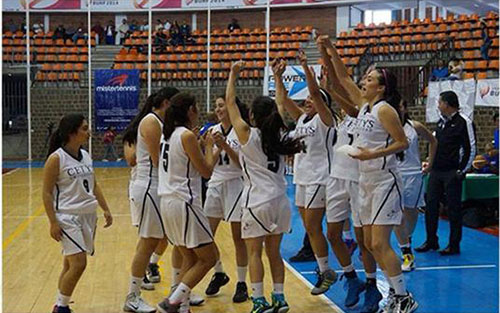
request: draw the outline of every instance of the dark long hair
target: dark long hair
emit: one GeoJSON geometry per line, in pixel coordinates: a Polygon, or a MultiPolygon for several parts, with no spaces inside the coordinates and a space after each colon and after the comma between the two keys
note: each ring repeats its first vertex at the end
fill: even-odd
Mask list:
{"type": "Polygon", "coordinates": [[[333,101],[331,96],[329,92],[325,89],[321,87],[319,88],[321,96],[323,100],[328,107],[332,114],[333,118],[336,124],[340,119],[340,117],[338,113],[333,109],[332,105],[333,101]]]}
{"type": "Polygon", "coordinates": [[[287,135],[288,130],[283,121],[281,116],[278,111],[276,103],[272,98],[265,96],[260,96],[255,98],[251,107],[256,127],[261,131],[262,141],[262,147],[265,154],[270,158],[280,155],[289,155],[297,153],[303,149],[299,139],[292,139],[287,135]]]}
{"type": "Polygon", "coordinates": [[[196,100],[194,96],[187,92],[183,92],[177,94],[170,99],[170,104],[166,111],[165,116],[163,131],[164,139],[167,140],[170,138],[176,127],[181,126],[188,127],[189,120],[188,113],[189,108],[193,106],[196,108],[196,100]]]}
{"type": "Polygon", "coordinates": [[[404,124],[411,120],[409,113],[407,112],[408,104],[407,100],[403,99],[402,100],[401,102],[406,111],[406,113],[404,113],[402,117],[403,117],[402,121],[403,127],[404,125],[404,124]]]}
{"type": "Polygon", "coordinates": [[[127,127],[124,132],[123,138],[123,142],[132,145],[136,143],[137,139],[137,134],[140,121],[155,108],[159,108],[165,100],[170,100],[175,94],[179,93],[179,89],[172,87],[164,87],[157,92],[150,95],[147,99],[144,105],[139,113],[135,117],[127,127]]]}
{"type": "MultiPolygon", "coordinates": [[[[402,98],[397,89],[397,78],[394,73],[387,69],[384,68],[380,69],[376,69],[379,74],[378,81],[380,85],[384,85],[385,87],[383,98],[389,105],[395,109],[397,113],[400,120],[405,117],[401,113],[399,107],[400,101],[401,103],[402,98]]],[[[396,153],[397,158],[402,161],[404,158],[404,151],[396,153]]]]}
{"type": "MultiPolygon", "coordinates": [[[[235,100],[236,104],[240,112],[240,114],[242,118],[245,122],[249,123],[249,112],[248,108],[245,103],[243,103],[236,95],[235,100]]],[[[216,100],[217,99],[221,98],[222,99],[225,101],[226,97],[225,94],[220,94],[222,95],[217,96],[216,100]]]]}
{"type": "Polygon", "coordinates": [[[50,139],[48,152],[47,157],[59,148],[68,143],[70,135],[77,133],[79,128],[86,119],[84,115],[80,114],[68,114],[63,117],[60,121],[58,126],[56,130],[52,135],[50,139]]]}

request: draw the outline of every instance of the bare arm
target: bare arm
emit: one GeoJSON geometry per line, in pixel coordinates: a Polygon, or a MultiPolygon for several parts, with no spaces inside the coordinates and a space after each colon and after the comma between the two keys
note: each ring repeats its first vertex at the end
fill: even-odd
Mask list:
{"type": "Polygon", "coordinates": [[[205,148],[205,155],[203,155],[202,151],[195,134],[191,131],[185,131],[181,136],[181,141],[184,149],[186,153],[193,165],[200,173],[204,178],[209,179],[212,173],[215,164],[216,158],[213,153],[213,141],[210,141],[211,136],[209,133],[207,136],[207,142],[205,148]]]}
{"type": "Polygon", "coordinates": [[[306,79],[309,92],[314,106],[322,122],[326,125],[330,127],[334,126],[334,120],[333,115],[330,109],[323,99],[321,95],[319,87],[312,71],[309,67],[307,63],[307,59],[305,54],[302,50],[299,54],[300,62],[306,75],[306,79]]]}
{"type": "Polygon", "coordinates": [[[431,130],[427,129],[424,125],[419,122],[413,120],[413,124],[416,131],[418,135],[422,137],[430,143],[429,150],[428,160],[428,164],[426,168],[425,167],[424,172],[427,172],[431,170],[433,165],[435,155],[437,150],[437,146],[438,144],[437,140],[430,131],[431,130]]]}
{"type": "Polygon", "coordinates": [[[94,178],[94,193],[98,202],[99,206],[102,208],[106,222],[104,226],[106,228],[112,225],[113,221],[113,219],[110,211],[108,206],[101,189],[96,180],[94,178]]]}
{"type": "Polygon", "coordinates": [[[387,147],[374,150],[370,150],[363,147],[357,147],[360,149],[360,153],[355,155],[350,155],[354,158],[362,160],[366,160],[378,158],[386,156],[400,152],[408,148],[409,145],[398,115],[394,109],[388,105],[383,105],[378,112],[378,117],[383,127],[389,134],[394,141],[387,147]]]}
{"type": "Polygon", "coordinates": [[[291,99],[288,97],[288,93],[284,86],[282,76],[286,68],[287,63],[283,60],[278,59],[273,61],[272,65],[273,71],[273,75],[275,80],[276,88],[276,102],[282,118],[284,118],[283,109],[287,111],[296,122],[300,116],[304,113],[300,107],[291,99]]]}
{"type": "Polygon", "coordinates": [[[161,128],[158,122],[153,117],[149,117],[142,124],[139,130],[144,139],[154,167],[158,167],[159,158],[160,150],[161,128]]]}
{"type": "Polygon", "coordinates": [[[53,202],[53,191],[57,181],[59,173],[59,156],[53,153],[47,160],[44,167],[43,176],[43,191],[42,196],[46,214],[49,220],[50,226],[50,234],[53,239],[57,241],[60,241],[62,237],[62,232],[56,218],[53,202]]]}
{"type": "Polygon", "coordinates": [[[244,121],[238,108],[236,104],[236,81],[238,77],[239,73],[244,66],[244,61],[240,61],[233,64],[231,69],[227,86],[226,91],[226,97],[225,101],[227,110],[230,118],[231,123],[233,126],[237,135],[238,139],[242,145],[246,144],[249,138],[250,132],[250,128],[248,124],[244,121]]]}
{"type": "Polygon", "coordinates": [[[136,159],[136,149],[135,145],[132,144],[132,145],[127,142],[125,142],[124,145],[124,157],[129,167],[132,167],[136,165],[137,164],[136,159]]]}
{"type": "Polygon", "coordinates": [[[214,140],[218,147],[226,152],[229,157],[237,166],[241,168],[241,166],[239,162],[239,153],[234,150],[231,147],[226,141],[224,136],[219,132],[218,132],[213,135],[214,136],[214,140]]]}

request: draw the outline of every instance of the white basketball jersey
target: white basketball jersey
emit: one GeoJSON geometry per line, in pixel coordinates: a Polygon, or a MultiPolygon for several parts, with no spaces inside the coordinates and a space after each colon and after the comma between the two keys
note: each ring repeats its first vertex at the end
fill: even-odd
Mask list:
{"type": "MultiPolygon", "coordinates": [[[[219,184],[242,176],[242,171],[240,167],[233,161],[229,156],[223,149],[220,154],[219,159],[215,166],[211,177],[208,183],[211,187],[219,184]]],[[[240,145],[235,131],[231,125],[227,132],[223,131],[222,124],[218,123],[209,130],[213,133],[219,132],[225,136],[227,144],[231,147],[234,151],[239,153],[240,145]]]]}
{"type": "Polygon", "coordinates": [[[176,196],[193,206],[202,207],[201,192],[201,176],[197,169],[194,167],[184,149],[182,142],[181,137],[184,132],[189,130],[184,127],[177,127],[167,141],[162,134],[161,143],[161,149],[159,169],[159,179],[158,194],[161,196],[176,196]]]}
{"type": "MultiPolygon", "coordinates": [[[[385,105],[393,109],[386,101],[382,100],[373,105],[371,111],[368,103],[363,106],[359,112],[356,130],[358,134],[359,146],[369,149],[375,150],[389,146],[392,141],[392,139],[387,131],[383,127],[378,117],[378,112],[381,107],[385,105]]],[[[392,154],[387,156],[369,160],[359,161],[359,172],[369,172],[397,168],[396,154],[392,154]]]]}
{"type": "Polygon", "coordinates": [[[130,181],[132,182],[136,179],[137,171],[137,165],[136,165],[132,167],[131,166],[130,175],[130,181]]]}
{"type": "Polygon", "coordinates": [[[305,149],[301,152],[294,155],[294,184],[306,185],[315,184],[319,184],[326,185],[328,174],[328,165],[325,161],[328,157],[328,151],[327,134],[329,127],[322,122],[319,114],[315,114],[311,119],[306,114],[302,114],[298,119],[294,134],[296,138],[302,138],[305,149]]]}
{"type": "Polygon", "coordinates": [[[345,145],[350,145],[356,147],[357,143],[356,137],[357,137],[356,131],[357,119],[350,116],[346,115],[343,121],[336,127],[336,133],[332,156],[330,176],[336,178],[358,182],[359,178],[359,161],[343,153],[335,153],[336,149],[345,145]]]}
{"type": "Polygon", "coordinates": [[[76,159],[62,148],[60,148],[53,152],[59,156],[59,173],[57,181],[53,191],[54,206],[56,213],[83,214],[95,212],[98,204],[97,200],[94,194],[94,173],[92,164],[92,160],[86,150],[80,149],[80,159],[76,159]]]}
{"type": "Polygon", "coordinates": [[[151,112],[143,118],[139,124],[137,137],[136,152],[136,159],[137,163],[136,168],[136,177],[135,181],[140,183],[144,183],[148,184],[151,178],[151,185],[156,185],[158,181],[158,169],[153,166],[149,151],[146,143],[144,138],[141,134],[140,130],[145,118],[152,116],[157,120],[162,130],[163,127],[163,122],[155,113],[151,112]]]}
{"type": "Polygon", "coordinates": [[[398,164],[400,172],[406,174],[417,174],[421,173],[421,164],[419,146],[419,141],[418,134],[415,129],[412,122],[408,120],[405,124],[404,127],[405,134],[409,143],[408,149],[404,151],[404,158],[402,162],[398,160],[398,164]]]}
{"type": "Polygon", "coordinates": [[[262,204],[279,197],[285,194],[287,185],[285,177],[285,167],[284,156],[279,155],[275,158],[270,159],[264,152],[262,147],[262,143],[260,130],[256,128],[251,127],[248,142],[241,146],[241,152],[239,156],[240,162],[243,169],[244,179],[244,188],[242,196],[244,208],[254,208],[262,204]]]}

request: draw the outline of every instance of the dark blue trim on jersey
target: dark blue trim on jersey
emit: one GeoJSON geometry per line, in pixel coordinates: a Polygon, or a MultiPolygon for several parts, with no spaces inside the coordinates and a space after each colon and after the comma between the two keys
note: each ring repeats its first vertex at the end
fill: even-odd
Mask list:
{"type": "Polygon", "coordinates": [[[233,128],[231,124],[227,131],[225,131],[222,125],[222,123],[220,126],[222,130],[222,134],[226,137],[227,137],[233,128]]]}
{"type": "Polygon", "coordinates": [[[190,204],[187,204],[187,206],[191,211],[197,220],[200,225],[203,229],[209,236],[213,241],[213,236],[212,234],[205,226],[202,222],[200,218],[196,213],[195,211],[190,204]]]}
{"type": "Polygon", "coordinates": [[[263,224],[254,214],[250,208],[246,208],[250,211],[249,212],[251,215],[255,220],[266,232],[271,233],[272,233],[271,231],[266,228],[263,224]]]}
{"type": "Polygon", "coordinates": [[[390,169],[388,170],[389,172],[393,177],[395,181],[396,189],[398,193],[400,201],[400,208],[402,212],[403,210],[403,205],[402,200],[403,198],[400,190],[398,185],[397,184],[397,180],[395,175],[390,169]]]}
{"type": "Polygon", "coordinates": [[[56,188],[56,208],[55,208],[57,212],[59,209],[59,202],[60,190],[58,184],[55,184],[56,188]]]}
{"type": "Polygon", "coordinates": [[[158,117],[158,119],[162,126],[164,125],[162,124],[164,124],[162,120],[158,114],[157,114],[153,111],[151,111],[152,114],[156,116],[157,119],[158,117]]]}
{"type": "Polygon", "coordinates": [[[229,214],[225,220],[228,221],[230,220],[230,218],[234,212],[235,209],[237,204],[238,204],[240,198],[241,198],[243,191],[243,187],[239,194],[235,202],[234,203],[232,208],[229,214]]]}
{"type": "Polygon", "coordinates": [[[97,219],[96,217],[96,222],[95,222],[93,234],[92,239],[92,245],[93,249],[90,255],[93,256],[95,252],[95,239],[97,227],[97,219]]]}
{"type": "Polygon", "coordinates": [[[83,159],[83,155],[81,151],[81,147],[80,149],[79,147],[78,154],[77,158],[74,156],[67,150],[63,147],[61,147],[62,150],[74,159],[79,162],[81,162],[83,159]]]}
{"type": "Polygon", "coordinates": [[[313,196],[306,207],[304,208],[308,209],[313,202],[321,186],[322,185],[318,185],[318,186],[314,194],[313,195],[313,196]]]}
{"type": "Polygon", "coordinates": [[[374,225],[375,221],[385,204],[388,199],[388,198],[395,186],[397,186],[396,181],[394,181],[393,185],[391,187],[385,197],[382,203],[378,209],[376,214],[374,218],[370,224],[370,225],[374,225]]]}
{"type": "Polygon", "coordinates": [[[147,193],[147,197],[148,195],[150,199],[153,204],[156,213],[157,213],[162,230],[164,236],[166,236],[166,233],[164,225],[162,219],[160,211],[153,198],[148,191],[147,193]]]}
{"type": "Polygon", "coordinates": [[[190,197],[189,204],[192,204],[194,199],[193,198],[192,190],[190,184],[191,180],[189,176],[190,162],[189,158],[188,160],[187,165],[187,171],[186,175],[187,181],[187,185],[189,192],[190,197]]]}
{"type": "MultiPolygon", "coordinates": [[[[384,170],[387,162],[386,158],[388,157],[386,156],[384,156],[383,159],[383,163],[382,170],[384,170]]],[[[387,148],[389,144],[390,136],[389,134],[386,140],[386,143],[385,148],[387,148]]]]}
{"type": "MultiPolygon", "coordinates": [[[[329,141],[330,132],[332,128],[328,128],[328,129],[326,137],[325,145],[327,154],[328,168],[328,173],[331,174],[331,165],[330,156],[329,141]]],[[[333,148],[333,145],[332,146],[333,148]]],[[[332,152],[333,154],[333,151],[332,152]]]]}
{"type": "Polygon", "coordinates": [[[248,207],[250,193],[252,186],[251,180],[246,167],[246,163],[243,156],[242,160],[243,162],[243,168],[245,173],[247,177],[249,182],[249,186],[247,194],[247,198],[246,200],[245,207],[248,207]]]}
{"type": "Polygon", "coordinates": [[[184,227],[184,244],[186,244],[187,240],[187,235],[189,223],[189,214],[188,203],[185,202],[186,215],[186,219],[184,227]]]}
{"type": "Polygon", "coordinates": [[[86,252],[86,250],[85,250],[72,238],[61,228],[62,233],[75,245],[83,252],[86,252]]]}
{"type": "Polygon", "coordinates": [[[142,226],[142,222],[143,220],[145,207],[148,194],[150,187],[152,181],[150,177],[150,179],[144,195],[142,203],[141,215],[139,224],[138,228],[138,232],[140,235],[140,231],[142,226]]]}
{"type": "Polygon", "coordinates": [[[150,167],[149,174],[148,174],[151,181],[152,176],[153,166],[151,157],[149,157],[150,167]]]}

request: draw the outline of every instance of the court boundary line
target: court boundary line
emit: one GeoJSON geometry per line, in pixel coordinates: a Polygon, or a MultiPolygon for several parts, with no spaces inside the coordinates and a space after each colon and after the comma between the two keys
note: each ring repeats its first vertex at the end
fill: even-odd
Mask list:
{"type": "Polygon", "coordinates": [[[19,168],[14,168],[14,169],[2,174],[2,176],[7,176],[12,174],[18,171],[19,170],[21,169],[19,168]]]}
{"type": "Polygon", "coordinates": [[[42,214],[45,210],[44,205],[41,205],[41,206],[37,208],[35,212],[30,216],[19,224],[11,234],[3,241],[2,246],[4,252],[7,248],[14,240],[16,238],[23,233],[33,220],[42,214]]]}
{"type": "MultiPolygon", "coordinates": [[[[284,264],[287,269],[291,272],[301,281],[307,286],[312,289],[314,287],[311,282],[308,281],[302,274],[302,272],[297,271],[293,266],[283,259],[284,264]]],[[[334,302],[328,297],[324,294],[321,294],[319,297],[323,299],[332,309],[336,310],[337,313],[347,313],[343,310],[334,302]]]]}
{"type": "MultiPolygon", "coordinates": [[[[477,265],[467,265],[445,266],[436,266],[422,267],[418,267],[413,270],[417,271],[421,271],[440,270],[446,270],[467,269],[480,269],[495,268],[498,266],[494,264],[479,264],[477,265]]],[[[300,274],[305,275],[309,275],[316,274],[316,272],[312,271],[301,271],[300,274]]],[[[364,272],[364,269],[357,269],[356,272],[364,272]]],[[[335,270],[335,272],[339,273],[343,273],[343,270],[335,270]]],[[[383,272],[378,268],[377,268],[377,272],[383,272]]]]}

